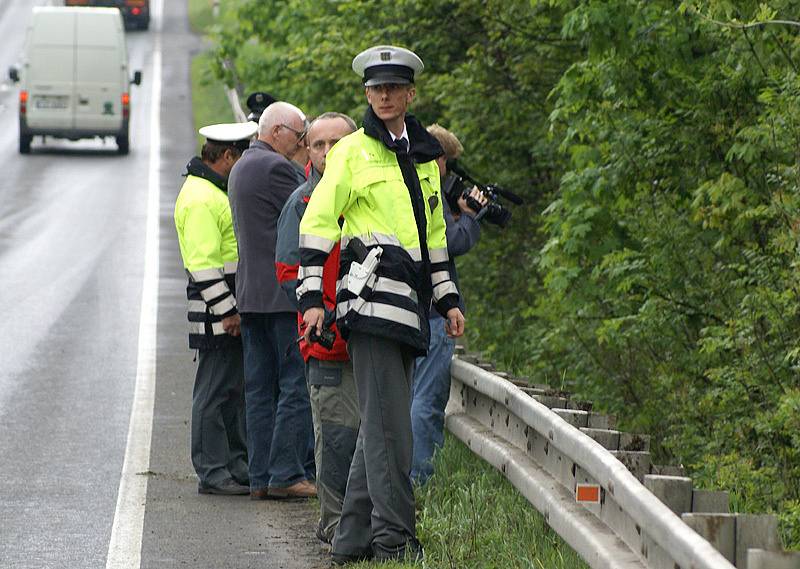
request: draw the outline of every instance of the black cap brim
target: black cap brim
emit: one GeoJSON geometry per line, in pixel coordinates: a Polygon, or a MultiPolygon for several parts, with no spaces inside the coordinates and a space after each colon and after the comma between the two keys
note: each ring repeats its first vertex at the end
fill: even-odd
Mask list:
{"type": "Polygon", "coordinates": [[[406,78],[395,76],[377,76],[365,81],[364,83],[365,87],[369,87],[374,86],[385,84],[410,84],[414,83],[406,78]]]}
{"type": "Polygon", "coordinates": [[[376,65],[368,67],[364,70],[363,82],[366,87],[390,83],[401,84],[413,84],[414,80],[414,72],[412,68],[401,65],[388,64],[384,65],[376,65]]]}

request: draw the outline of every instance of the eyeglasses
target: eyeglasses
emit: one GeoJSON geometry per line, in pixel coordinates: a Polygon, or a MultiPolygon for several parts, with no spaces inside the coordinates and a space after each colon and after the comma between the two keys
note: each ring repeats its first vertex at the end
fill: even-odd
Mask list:
{"type": "Polygon", "coordinates": [[[281,124],[280,126],[285,128],[289,130],[294,133],[298,142],[302,140],[306,135],[306,131],[299,131],[285,124],[281,124]]]}

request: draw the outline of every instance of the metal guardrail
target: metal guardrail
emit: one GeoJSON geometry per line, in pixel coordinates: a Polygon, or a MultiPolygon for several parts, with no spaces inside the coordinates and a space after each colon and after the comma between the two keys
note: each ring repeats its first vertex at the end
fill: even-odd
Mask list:
{"type": "MultiPolygon", "coordinates": [[[[586,416],[586,426],[592,427],[592,412],[580,409],[552,410],[509,381],[456,357],[451,366],[452,384],[447,413],[447,428],[479,455],[503,472],[510,481],[545,517],[551,527],[594,569],[607,568],[731,569],[735,566],[641,483],[615,455],[565,419],[586,416]],[[575,490],[577,483],[600,484],[600,504],[585,505],[576,503],[575,490]]],[[[600,421],[596,426],[609,428],[600,421]]]]}

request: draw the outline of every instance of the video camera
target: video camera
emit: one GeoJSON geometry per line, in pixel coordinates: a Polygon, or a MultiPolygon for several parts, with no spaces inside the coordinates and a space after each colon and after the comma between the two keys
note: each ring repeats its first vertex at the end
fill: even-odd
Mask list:
{"type": "Polygon", "coordinates": [[[518,195],[495,184],[483,184],[477,181],[466,169],[453,159],[447,161],[447,170],[449,174],[444,183],[443,194],[453,212],[459,212],[458,199],[463,197],[470,208],[477,212],[476,220],[486,219],[486,221],[502,227],[507,225],[512,215],[511,211],[498,202],[501,196],[515,205],[523,205],[523,199],[518,195]],[[484,197],[489,201],[484,207],[476,200],[470,196],[471,186],[477,187],[484,197]]]}

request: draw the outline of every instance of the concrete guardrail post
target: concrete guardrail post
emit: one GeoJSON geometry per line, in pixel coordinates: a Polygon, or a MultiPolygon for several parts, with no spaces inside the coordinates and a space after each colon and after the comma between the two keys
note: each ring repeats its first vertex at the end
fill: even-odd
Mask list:
{"type": "Polygon", "coordinates": [[[750,569],[800,569],[800,552],[783,552],[768,551],[760,549],[749,549],[747,557],[747,567],[750,569]]]}

